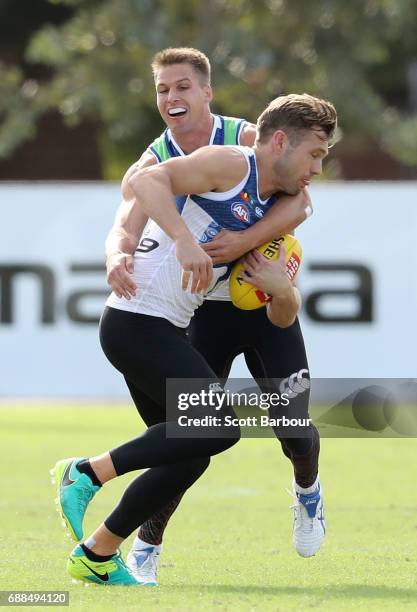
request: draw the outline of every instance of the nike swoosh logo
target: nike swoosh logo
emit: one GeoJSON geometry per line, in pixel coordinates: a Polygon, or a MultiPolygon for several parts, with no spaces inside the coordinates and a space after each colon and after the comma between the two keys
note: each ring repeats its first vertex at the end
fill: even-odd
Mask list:
{"type": "Polygon", "coordinates": [[[74,483],[75,481],[71,479],[69,475],[70,473],[71,468],[73,464],[74,463],[70,463],[65,470],[65,471],[62,478],[61,484],[64,486],[68,486],[74,483]]]}
{"type": "Polygon", "coordinates": [[[81,559],[80,560],[96,577],[105,582],[109,580],[109,576],[107,572],[104,574],[100,574],[98,573],[88,565],[81,559]]]}

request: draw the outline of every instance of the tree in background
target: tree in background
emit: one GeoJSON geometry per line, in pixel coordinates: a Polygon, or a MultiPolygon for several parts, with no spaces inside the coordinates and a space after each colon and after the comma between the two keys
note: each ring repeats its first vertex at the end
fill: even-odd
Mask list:
{"type": "Polygon", "coordinates": [[[50,4],[64,6],[72,13],[64,24],[45,24],[32,35],[26,47],[25,62],[49,66],[52,70],[47,79],[26,78],[20,66],[2,64],[0,72],[0,110],[3,120],[0,130],[0,156],[7,156],[23,141],[32,136],[37,121],[47,110],[56,109],[69,125],[75,125],[87,116],[99,121],[101,147],[107,178],[119,178],[124,170],[163,127],[155,108],[154,88],[149,66],[153,53],[167,46],[195,46],[206,52],[212,61],[215,90],[215,111],[254,119],[270,99],[280,94],[291,92],[306,92],[331,99],[338,109],[343,140],[329,173],[334,176],[341,170],[336,161],[340,150],[354,155],[361,150],[383,150],[409,168],[409,177],[416,176],[417,143],[417,3],[412,0],[262,0],[206,0],[50,0],[50,4]]]}

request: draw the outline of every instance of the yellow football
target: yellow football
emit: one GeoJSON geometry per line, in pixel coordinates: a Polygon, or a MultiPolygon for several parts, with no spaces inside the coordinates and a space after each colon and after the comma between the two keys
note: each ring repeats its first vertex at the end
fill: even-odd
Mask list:
{"type": "MultiPolygon", "coordinates": [[[[230,275],[229,284],[230,296],[233,303],[236,307],[245,310],[252,310],[264,306],[271,300],[271,296],[261,291],[249,283],[243,280],[241,275],[244,265],[240,260],[234,266],[230,275]]],[[[286,234],[255,249],[271,261],[278,259],[280,251],[281,244],[284,243],[286,254],[286,269],[288,277],[293,281],[301,264],[302,251],[301,246],[297,239],[293,235],[286,234]]]]}

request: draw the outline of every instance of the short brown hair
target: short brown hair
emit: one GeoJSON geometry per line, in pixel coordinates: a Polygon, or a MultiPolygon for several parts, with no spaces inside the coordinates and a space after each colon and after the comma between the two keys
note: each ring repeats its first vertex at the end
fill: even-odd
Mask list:
{"type": "Polygon", "coordinates": [[[333,104],[328,101],[314,97],[306,93],[302,94],[292,94],[275,98],[262,113],[257,120],[257,141],[261,143],[266,142],[275,131],[281,129],[287,132],[291,143],[294,144],[294,139],[297,140],[300,132],[313,129],[319,129],[325,132],[327,139],[331,140],[337,126],[337,114],[333,104]]]}
{"type": "Polygon", "coordinates": [[[173,47],[159,51],[153,58],[151,65],[154,78],[158,69],[169,65],[185,63],[189,64],[203,77],[206,82],[210,83],[211,69],[210,62],[207,56],[202,52],[197,49],[188,47],[171,48],[173,47]]]}

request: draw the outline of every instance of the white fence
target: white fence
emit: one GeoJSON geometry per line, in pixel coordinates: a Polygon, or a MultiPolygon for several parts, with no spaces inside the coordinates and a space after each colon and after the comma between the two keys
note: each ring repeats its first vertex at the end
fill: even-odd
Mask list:
{"type": "MultiPolygon", "coordinates": [[[[99,347],[96,322],[108,292],[104,272],[103,244],[120,199],[119,186],[104,183],[32,184],[4,184],[0,186],[1,231],[0,250],[0,397],[73,397],[110,398],[126,395],[120,376],[107,362],[99,347]]],[[[312,375],[316,377],[416,377],[417,314],[417,185],[413,183],[328,183],[312,186],[314,215],[296,232],[305,252],[299,282],[304,301],[302,321],[312,375]]],[[[244,377],[248,375],[241,358],[234,363],[232,375],[244,377]]]]}

